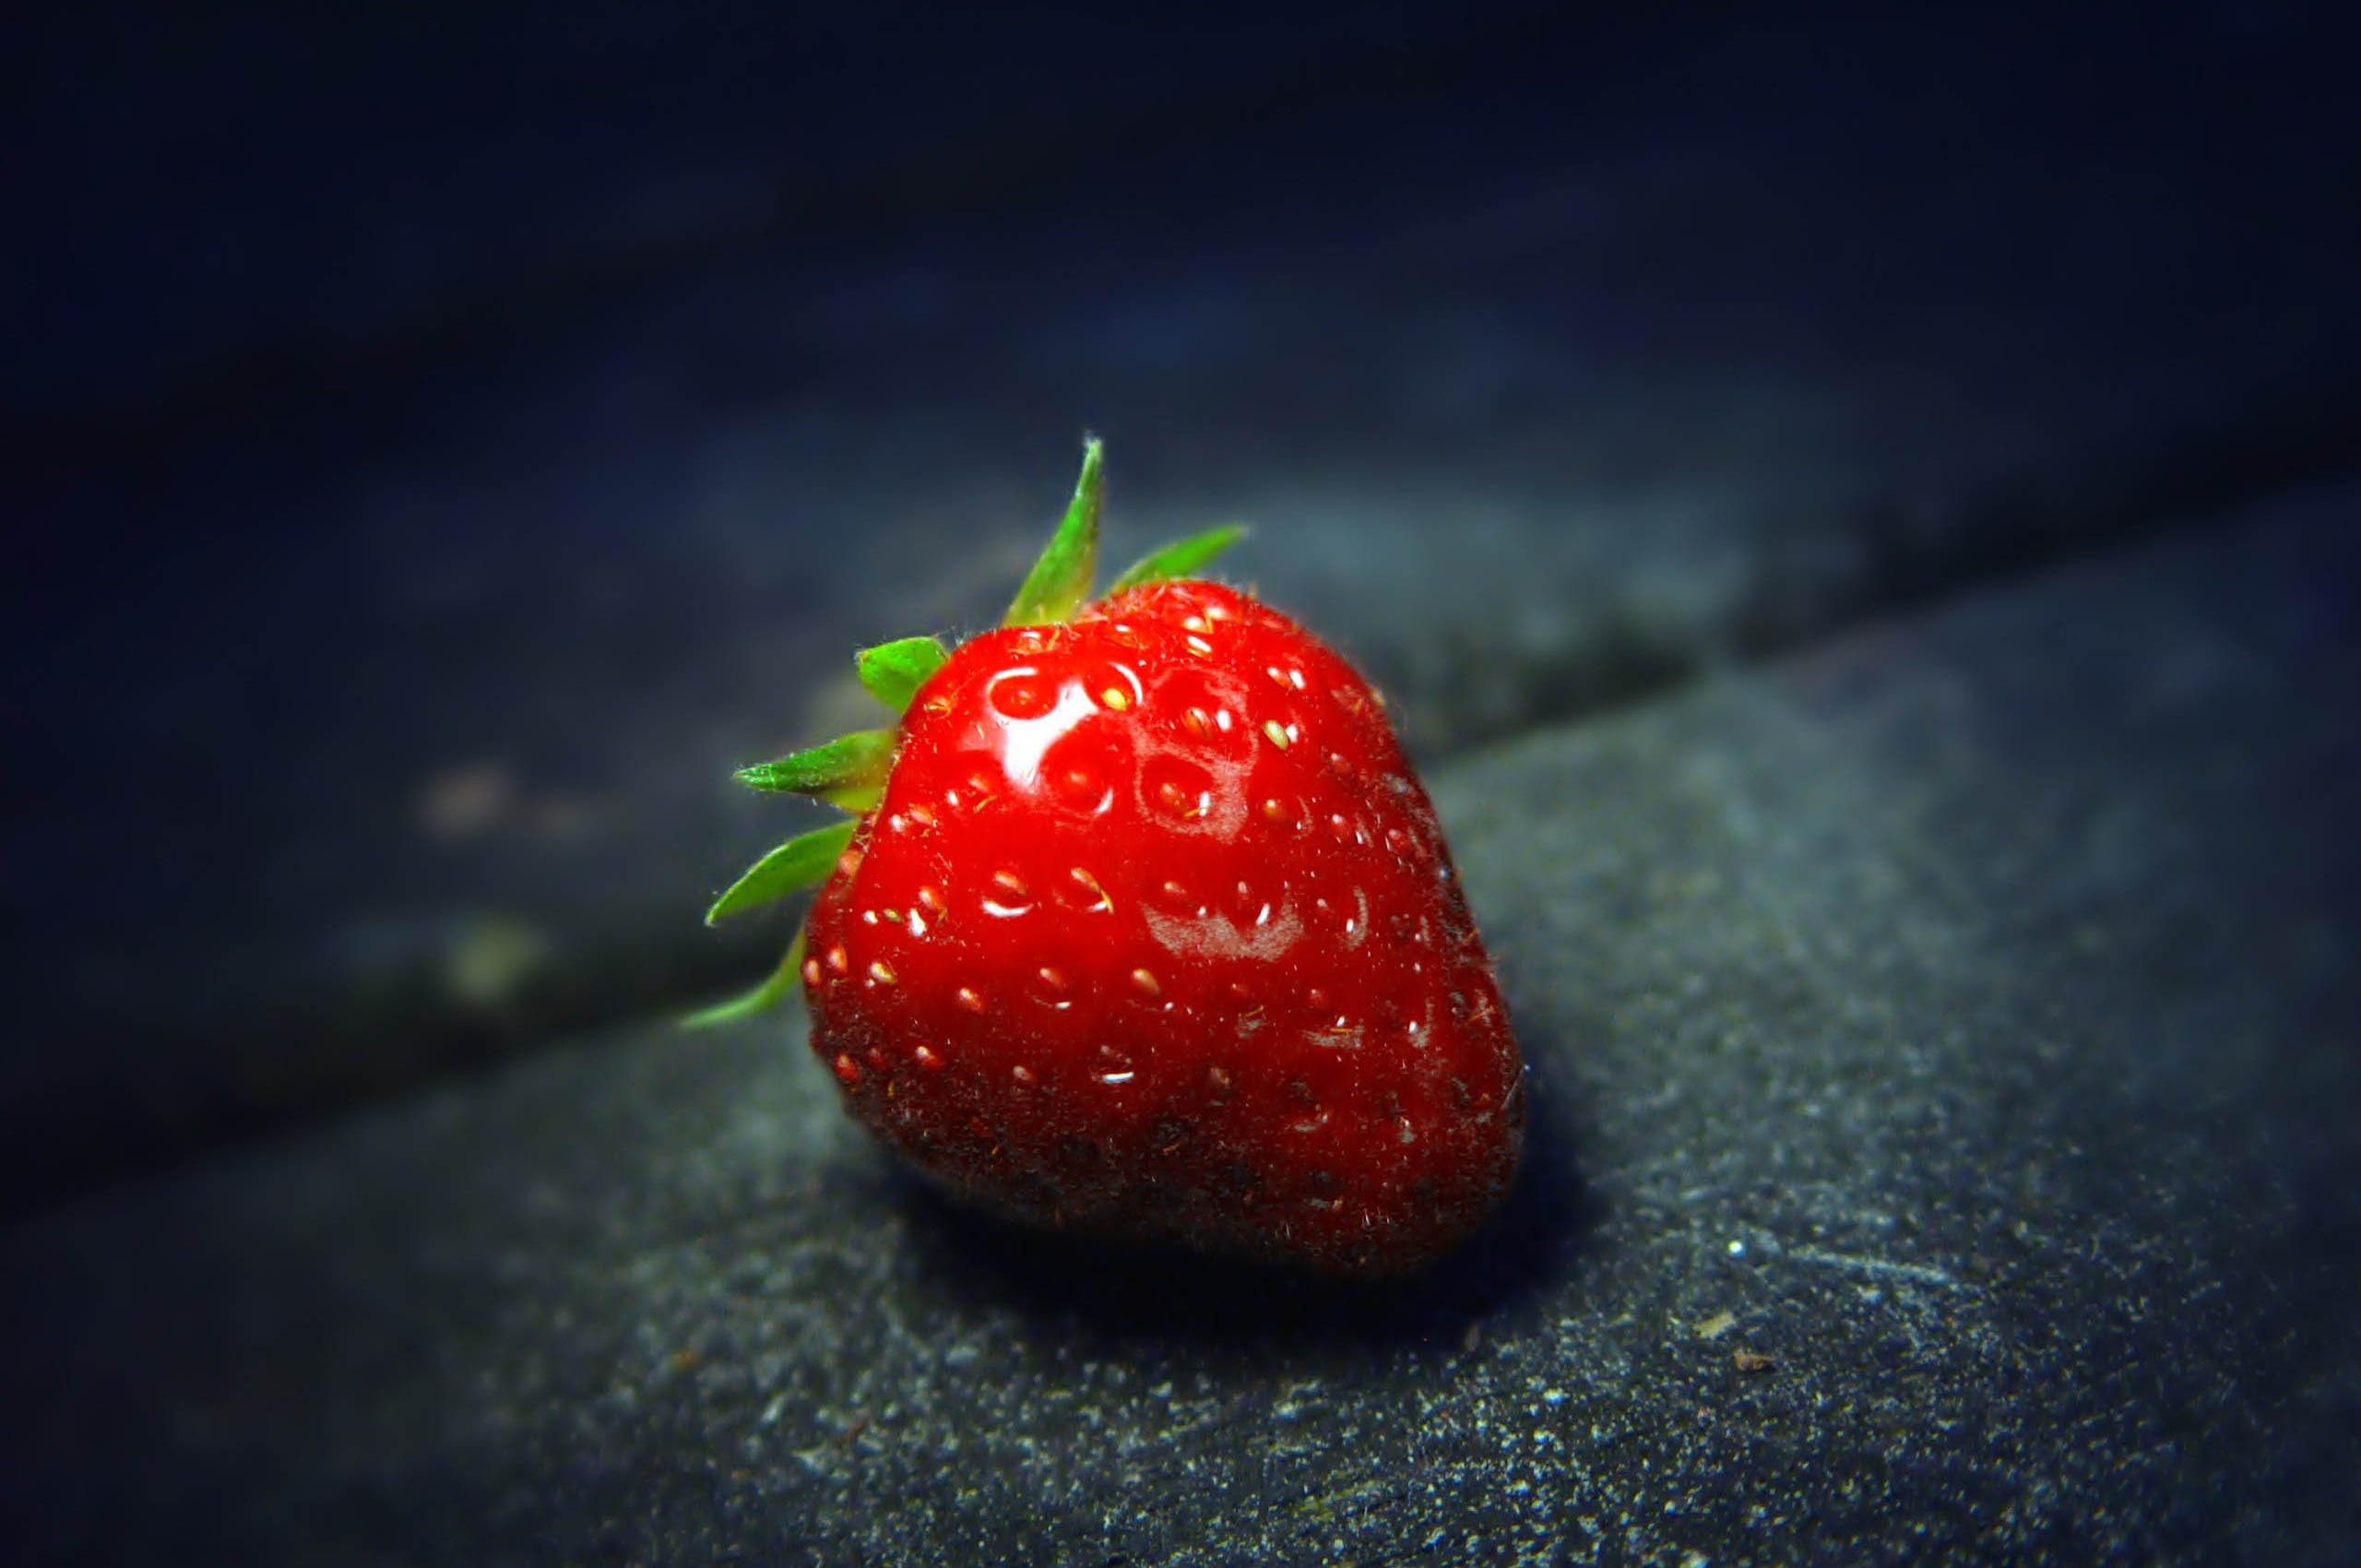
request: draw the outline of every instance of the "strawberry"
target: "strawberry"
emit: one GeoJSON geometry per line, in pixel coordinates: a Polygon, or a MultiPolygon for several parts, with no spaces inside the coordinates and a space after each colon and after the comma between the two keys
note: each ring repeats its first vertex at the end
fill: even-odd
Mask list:
{"type": "Polygon", "coordinates": [[[1342,658],[1288,618],[1234,588],[1188,577],[1239,533],[1216,529],[1156,553],[1088,604],[1102,485],[1095,440],[1067,517],[1003,625],[949,652],[925,637],[870,649],[857,666],[900,721],[741,773],[753,786],[817,794],[860,814],[774,850],[715,905],[711,919],[821,883],[789,958],[762,990],[700,1018],[735,1017],[804,987],[813,1047],[860,1121],[954,1194],[1017,1218],[1096,1234],[1161,1241],[1347,1276],[1418,1270],[1461,1241],[1501,1197],[1519,1160],[1524,1104],[1521,1056],[1432,810],[1370,687],[1342,658]]]}

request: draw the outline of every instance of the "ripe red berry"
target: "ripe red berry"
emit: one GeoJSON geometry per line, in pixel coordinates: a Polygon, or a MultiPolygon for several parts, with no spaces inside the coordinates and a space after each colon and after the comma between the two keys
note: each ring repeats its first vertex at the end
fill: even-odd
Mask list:
{"type": "Polygon", "coordinates": [[[1160,1240],[1341,1274],[1399,1274],[1429,1264],[1468,1234],[1506,1191],[1519,1158],[1523,1064],[1431,807],[1370,689],[1341,658],[1285,615],[1220,584],[1173,579],[1235,537],[1228,529],[1150,558],[1108,598],[1084,607],[1098,496],[1095,443],[1073,511],[1007,624],[950,653],[887,655],[895,677],[871,683],[909,701],[899,727],[751,771],[753,782],[831,794],[868,809],[856,824],[785,847],[800,881],[825,872],[797,953],[759,1002],[801,980],[813,1019],[812,1043],[858,1118],[951,1191],[1007,1215],[1095,1234],[1160,1240]]]}

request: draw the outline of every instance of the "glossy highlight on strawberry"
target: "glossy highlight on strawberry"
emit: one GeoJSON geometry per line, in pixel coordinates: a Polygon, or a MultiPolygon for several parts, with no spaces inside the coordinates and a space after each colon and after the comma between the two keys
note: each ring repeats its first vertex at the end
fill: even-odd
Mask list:
{"type": "Polygon", "coordinates": [[[1337,1274],[1390,1276],[1428,1265],[1470,1232],[1508,1189],[1521,1149],[1524,1072],[1503,1005],[1430,806],[1370,689],[1343,659],[1291,620],[1235,588],[1180,576],[1236,535],[1225,529],[1150,557],[1105,600],[1085,603],[1097,521],[1098,449],[1091,445],[1074,508],[1006,624],[943,655],[901,646],[891,692],[908,703],[897,729],[784,759],[753,782],[829,795],[862,813],[855,822],[784,847],[761,891],[825,875],[796,952],[755,1005],[801,982],[813,1019],[812,1043],[858,1119],[959,1196],[1020,1219],[1103,1236],[1159,1241],[1337,1274]]]}

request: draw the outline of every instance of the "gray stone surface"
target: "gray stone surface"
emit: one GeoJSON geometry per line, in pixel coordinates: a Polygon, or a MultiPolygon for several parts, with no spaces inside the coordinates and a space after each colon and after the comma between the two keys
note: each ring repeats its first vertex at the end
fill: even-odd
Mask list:
{"type": "MultiPolygon", "coordinates": [[[[10,749],[28,756],[0,836],[23,1044],[0,1049],[0,1208],[739,979],[768,959],[770,932],[705,933],[691,917],[737,866],[803,822],[729,785],[726,770],[846,722],[849,647],[990,617],[1059,504],[1083,423],[1111,440],[1115,552],[1234,516],[1262,526],[1235,565],[1368,666],[1426,758],[1609,705],[2342,462],[2361,446],[2361,297],[2347,285],[2361,220],[2343,196],[2357,134],[2321,18],[2148,6],[2134,31],[2029,5],[1935,14],[1812,3],[1728,12],[1490,14],[1449,50],[1409,49],[1372,91],[1358,51],[1400,38],[1382,18],[1270,35],[1170,103],[1160,143],[1055,137],[989,200],[946,174],[815,223],[777,221],[568,315],[572,273],[513,285],[516,311],[418,362],[357,349],[277,405],[247,407],[238,379],[189,390],[209,438],[160,456],[146,425],[87,433],[7,606],[10,749]],[[1299,46],[1321,70],[1242,122],[1234,89],[1300,74],[1299,46]]],[[[549,179],[529,160],[411,186],[360,216],[305,205],[267,267],[184,278],[208,325],[326,314],[328,336],[408,351],[400,290],[511,269],[523,234],[584,246],[620,125],[653,162],[611,186],[622,233],[668,169],[688,200],[749,102],[742,78],[671,148],[572,55],[550,67],[549,179]],[[392,279],[357,265],[309,306],[283,270],[360,244],[391,249],[392,279]]],[[[255,113],[282,132],[264,169],[295,177],[377,121],[329,88],[378,51],[365,30],[255,113]]],[[[510,113],[508,51],[540,53],[530,6],[480,47],[431,58],[457,119],[407,151],[429,161],[488,103],[510,113]]],[[[1114,27],[1063,42],[1137,71],[1148,34],[1114,27]]],[[[268,194],[202,208],[243,235],[273,212],[268,194]]],[[[199,353],[123,318],[129,361],[199,353]]],[[[665,20],[665,59],[694,55],[705,6],[665,20]]],[[[59,462],[37,420],[6,471],[59,462]]],[[[630,53],[627,5],[585,49],[630,53]]],[[[1116,74],[1066,107],[1078,115],[1122,97],[1116,74]]],[[[148,310],[148,253],[125,275],[148,310]]]]}
{"type": "Polygon", "coordinates": [[[262,1148],[86,1200],[0,1234],[0,1398],[14,1455],[0,1471],[0,1539],[18,1560],[242,1563],[833,1562],[1104,1563],[2086,1561],[2334,1564],[2361,1553],[2361,840],[2346,819],[2361,790],[2360,492],[2327,493],[1922,618],[1892,623],[1771,670],[1468,758],[1431,778],[1533,1063],[1535,1157],[1500,1224],[1421,1287],[1344,1292],[1038,1241],[979,1224],[914,1188],[838,1116],[826,1078],[776,1026],[686,1039],[659,1026],[615,1031],[262,1148]]]}

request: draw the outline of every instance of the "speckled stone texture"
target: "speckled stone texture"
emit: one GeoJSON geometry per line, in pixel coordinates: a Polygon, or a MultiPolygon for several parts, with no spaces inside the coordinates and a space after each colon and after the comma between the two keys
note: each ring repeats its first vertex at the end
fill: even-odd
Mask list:
{"type": "Polygon", "coordinates": [[[0,1396],[12,1454],[0,1472],[0,1544],[13,1562],[1109,1563],[2091,1561],[2332,1564],[2361,1554],[2361,857],[2346,817],[2361,793],[2360,492],[2322,494],[1833,645],[1806,659],[1471,758],[1431,779],[1533,1061],[1534,1155],[1512,1207],[1471,1250],[1418,1289],[1348,1292],[1067,1245],[979,1224],[917,1188],[843,1120],[793,1018],[708,1038],[630,1028],[186,1172],[100,1194],[0,1234],[0,1396]]]}

